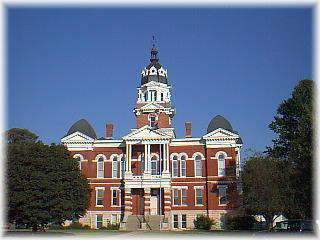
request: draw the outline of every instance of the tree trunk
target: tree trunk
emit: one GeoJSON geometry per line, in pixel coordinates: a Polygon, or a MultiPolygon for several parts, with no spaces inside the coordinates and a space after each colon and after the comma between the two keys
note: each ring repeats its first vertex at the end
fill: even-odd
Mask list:
{"type": "Polygon", "coordinates": [[[37,232],[38,230],[38,225],[36,224],[32,226],[32,230],[33,232],[37,232]]]}

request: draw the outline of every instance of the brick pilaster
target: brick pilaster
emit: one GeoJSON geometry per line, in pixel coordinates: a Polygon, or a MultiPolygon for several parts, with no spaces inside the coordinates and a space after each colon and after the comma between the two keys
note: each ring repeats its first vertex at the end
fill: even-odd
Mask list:
{"type": "Polygon", "coordinates": [[[144,211],[144,215],[146,216],[150,215],[150,199],[151,193],[150,195],[151,189],[149,188],[145,188],[144,191],[144,207],[145,207],[144,211]]]}

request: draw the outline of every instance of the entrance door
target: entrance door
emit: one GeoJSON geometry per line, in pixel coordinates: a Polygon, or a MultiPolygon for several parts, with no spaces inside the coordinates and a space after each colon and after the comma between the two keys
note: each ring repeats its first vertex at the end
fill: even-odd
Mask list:
{"type": "Polygon", "coordinates": [[[150,199],[150,214],[153,215],[158,215],[158,197],[156,196],[151,196],[150,199]]]}
{"type": "Polygon", "coordinates": [[[135,215],[143,215],[144,213],[144,199],[143,195],[144,193],[143,189],[132,189],[132,214],[135,215]]]}

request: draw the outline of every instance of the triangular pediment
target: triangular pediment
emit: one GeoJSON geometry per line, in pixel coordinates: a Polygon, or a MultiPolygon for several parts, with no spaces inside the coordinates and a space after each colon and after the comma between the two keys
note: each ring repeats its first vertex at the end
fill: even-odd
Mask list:
{"type": "Polygon", "coordinates": [[[219,128],[203,136],[203,139],[207,140],[212,139],[227,139],[225,138],[231,139],[235,139],[239,138],[239,135],[229,131],[222,128],[219,128]]]}
{"type": "Polygon", "coordinates": [[[163,109],[165,108],[161,105],[154,102],[150,102],[152,103],[149,103],[145,105],[140,108],[142,110],[154,110],[159,109],[163,109]]]}
{"type": "Polygon", "coordinates": [[[135,130],[122,138],[125,140],[140,140],[157,139],[171,139],[172,137],[156,129],[152,129],[152,128],[146,125],[146,126],[140,128],[135,130]]]}
{"type": "Polygon", "coordinates": [[[94,139],[78,131],[76,132],[66,136],[61,139],[61,142],[63,143],[80,142],[78,143],[85,142],[94,142],[94,139]]]}

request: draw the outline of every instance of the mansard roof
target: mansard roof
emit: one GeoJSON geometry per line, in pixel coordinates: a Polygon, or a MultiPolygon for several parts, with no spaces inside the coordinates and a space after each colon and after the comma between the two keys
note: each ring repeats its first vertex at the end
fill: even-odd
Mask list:
{"type": "Polygon", "coordinates": [[[94,129],[93,128],[90,124],[86,119],[80,119],[80,120],[74,123],[70,128],[67,134],[68,135],[69,135],[76,132],[80,132],[94,139],[97,139],[97,136],[94,129]]]}
{"type": "Polygon", "coordinates": [[[232,127],[232,126],[228,120],[222,116],[220,115],[218,115],[214,117],[210,122],[207,129],[207,133],[209,133],[219,128],[222,128],[231,132],[235,132],[232,127]]]}

